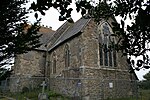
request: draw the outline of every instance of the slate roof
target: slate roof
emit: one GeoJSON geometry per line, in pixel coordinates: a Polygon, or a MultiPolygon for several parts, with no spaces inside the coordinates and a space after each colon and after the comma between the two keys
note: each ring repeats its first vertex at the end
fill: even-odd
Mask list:
{"type": "MultiPolygon", "coordinates": [[[[80,19],[72,25],[66,30],[65,29],[65,33],[64,31],[63,33],[54,43],[48,50],[49,51],[50,51],[62,43],[66,40],[67,40],[72,37],[83,31],[84,28],[90,20],[91,19],[80,18],[82,19],[80,19]]],[[[58,29],[56,32],[59,31],[58,29]]]]}
{"type": "Polygon", "coordinates": [[[55,31],[53,35],[49,40],[48,48],[49,47],[51,47],[61,35],[65,32],[67,32],[65,31],[69,29],[68,28],[74,24],[73,20],[71,23],[67,21],[56,30],[58,31],[55,31]]]}

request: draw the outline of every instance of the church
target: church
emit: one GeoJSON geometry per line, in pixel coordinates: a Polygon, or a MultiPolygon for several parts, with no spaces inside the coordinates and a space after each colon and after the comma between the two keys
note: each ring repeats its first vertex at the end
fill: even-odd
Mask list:
{"type": "Polygon", "coordinates": [[[133,95],[131,88],[133,86],[129,82],[137,80],[135,73],[131,74],[129,72],[129,66],[126,61],[127,57],[122,56],[121,52],[118,52],[114,50],[110,50],[109,45],[113,43],[117,42],[117,38],[113,36],[112,23],[116,19],[112,18],[107,19],[103,19],[97,24],[93,19],[89,18],[80,18],[77,22],[71,21],[67,21],[55,31],[51,28],[45,27],[41,27],[40,31],[39,31],[42,36],[40,40],[42,44],[40,47],[33,50],[25,54],[18,55],[15,59],[15,64],[13,68],[13,77],[45,77],[50,80],[49,85],[50,85],[50,89],[62,94],[64,94],[64,89],[68,91],[69,93],[65,95],[72,96],[82,96],[86,100],[102,100],[111,97],[115,96],[116,97],[133,95]],[[119,93],[119,95],[116,94],[119,93]]]}

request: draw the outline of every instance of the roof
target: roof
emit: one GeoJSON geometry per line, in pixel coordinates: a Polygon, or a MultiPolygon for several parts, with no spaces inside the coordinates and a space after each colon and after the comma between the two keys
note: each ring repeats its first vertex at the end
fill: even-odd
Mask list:
{"type": "Polygon", "coordinates": [[[50,28],[45,27],[41,27],[39,31],[39,34],[43,34],[42,35],[40,38],[40,42],[42,45],[35,50],[42,50],[46,51],[47,49],[45,45],[48,43],[49,38],[51,38],[55,31],[54,31],[50,28]]]}
{"type": "MultiPolygon", "coordinates": [[[[68,29],[64,31],[61,35],[53,44],[48,50],[49,51],[50,51],[62,43],[66,40],[67,40],[72,37],[76,35],[81,32],[82,32],[82,31],[87,24],[90,20],[91,19],[82,18],[80,19],[76,22],[73,24],[69,26],[71,27],[68,27],[68,29]]],[[[60,30],[58,29],[56,32],[57,32],[60,30]]]]}
{"type": "Polygon", "coordinates": [[[65,32],[66,32],[66,31],[70,26],[74,24],[74,22],[71,22],[71,23],[67,21],[56,30],[58,31],[55,31],[53,35],[49,40],[48,47],[51,47],[60,36],[65,32]]]}

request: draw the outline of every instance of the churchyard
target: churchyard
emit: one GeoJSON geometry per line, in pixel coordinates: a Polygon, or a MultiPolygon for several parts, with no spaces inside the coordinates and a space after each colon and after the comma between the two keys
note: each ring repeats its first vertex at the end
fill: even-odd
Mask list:
{"type": "MultiPolygon", "coordinates": [[[[0,100],[83,100],[81,99],[73,99],[70,97],[56,93],[52,91],[45,89],[43,88],[45,88],[44,83],[42,87],[41,85],[41,88],[30,90],[29,90],[26,88],[24,88],[22,92],[14,92],[16,93],[9,92],[5,92],[7,93],[1,92],[0,95],[0,100]],[[39,97],[41,94],[41,98],[39,97]]],[[[150,100],[150,90],[139,90],[139,94],[138,98],[131,98],[133,97],[127,98],[108,98],[104,100],[150,100]]]]}
{"type": "MultiPolygon", "coordinates": [[[[50,91],[50,87],[51,87],[48,83],[48,79],[46,82],[46,78],[44,81],[39,81],[39,80],[34,83],[33,81],[30,81],[28,85],[24,86],[19,85],[19,82],[18,80],[17,82],[18,84],[16,86],[12,86],[14,87],[13,89],[15,90],[11,91],[7,89],[9,88],[5,87],[4,87],[5,86],[9,86],[5,84],[5,85],[3,86],[3,92],[1,89],[0,100],[91,100],[87,98],[82,98],[82,97],[81,93],[78,97],[77,95],[73,96],[68,96],[68,94],[63,94],[57,93],[55,90],[51,89],[50,91]],[[21,92],[19,88],[21,88],[22,86],[21,92]],[[40,84],[37,84],[38,83],[40,84]]],[[[145,90],[139,89],[137,93],[138,93],[137,95],[133,97],[134,96],[129,97],[119,98],[115,97],[117,98],[108,97],[104,99],[102,97],[100,100],[150,100],[150,90],[145,90]]],[[[99,100],[98,97],[96,96],[95,98],[98,98],[94,100],[98,100],[97,99],[99,100]]],[[[122,89],[118,90],[121,91],[121,90],[122,89]]],[[[68,93],[67,89],[66,90],[68,93]]],[[[13,80],[15,80],[14,78],[13,80]]],[[[77,90],[79,90],[78,88],[77,90]]],[[[62,91],[61,89],[60,91],[62,91]]],[[[107,93],[106,95],[108,95],[107,93]]],[[[116,95],[115,93],[114,95],[116,95]]],[[[21,79],[20,80],[21,82],[21,79]]],[[[75,89],[74,90],[75,92],[75,89]]]]}
{"type": "MultiPolygon", "coordinates": [[[[36,90],[34,91],[32,91],[23,93],[11,94],[13,93],[8,93],[4,94],[8,96],[5,96],[1,94],[0,96],[0,100],[17,100],[15,99],[20,100],[38,100],[38,91],[36,90]]],[[[71,98],[67,97],[64,96],[53,92],[49,91],[46,90],[45,92],[48,96],[49,97],[48,100],[73,100],[71,98]]],[[[138,100],[150,100],[150,96],[149,93],[150,95],[150,90],[142,90],[141,93],[142,93],[140,97],[139,96],[138,100]]],[[[137,99],[127,98],[121,98],[117,99],[105,99],[108,100],[135,100],[137,99]]]]}

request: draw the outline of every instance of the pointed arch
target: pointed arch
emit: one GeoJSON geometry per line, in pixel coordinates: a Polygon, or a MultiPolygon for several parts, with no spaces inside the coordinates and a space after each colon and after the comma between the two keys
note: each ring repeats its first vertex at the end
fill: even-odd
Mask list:
{"type": "Polygon", "coordinates": [[[70,65],[70,49],[69,44],[66,44],[65,47],[65,51],[64,49],[65,53],[64,55],[65,61],[65,68],[68,68],[70,65]]]}
{"type": "Polygon", "coordinates": [[[52,62],[51,60],[52,69],[51,70],[52,74],[55,74],[56,72],[57,67],[56,69],[57,65],[57,59],[55,50],[52,54],[52,62]]]}
{"type": "Polygon", "coordinates": [[[100,66],[116,67],[117,65],[117,60],[116,62],[117,58],[116,54],[117,55],[115,50],[111,48],[110,44],[111,45],[114,41],[115,44],[115,40],[114,36],[112,39],[112,36],[113,32],[111,26],[105,21],[103,21],[98,27],[99,43],[99,56],[100,60],[99,63],[100,61],[100,66]]]}

